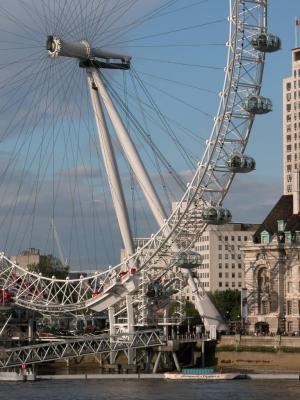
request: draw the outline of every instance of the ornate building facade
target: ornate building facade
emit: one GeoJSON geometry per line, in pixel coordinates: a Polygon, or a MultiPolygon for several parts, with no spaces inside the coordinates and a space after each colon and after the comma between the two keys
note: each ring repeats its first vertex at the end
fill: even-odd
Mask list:
{"type": "Polygon", "coordinates": [[[285,195],[281,197],[254,235],[253,243],[244,246],[245,278],[245,283],[248,293],[248,315],[246,320],[248,331],[255,332],[258,323],[267,323],[271,333],[295,333],[300,331],[300,217],[299,210],[295,203],[298,199],[297,192],[292,195],[285,195]]]}

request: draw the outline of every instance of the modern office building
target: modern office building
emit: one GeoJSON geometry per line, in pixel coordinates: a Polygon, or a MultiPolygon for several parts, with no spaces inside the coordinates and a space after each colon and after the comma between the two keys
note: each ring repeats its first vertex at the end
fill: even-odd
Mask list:
{"type": "MultiPolygon", "coordinates": [[[[232,289],[236,289],[241,290],[244,286],[245,282],[244,277],[244,260],[243,253],[241,249],[247,243],[252,243],[253,236],[259,225],[255,224],[233,223],[229,223],[224,225],[208,225],[199,241],[195,243],[194,250],[202,256],[202,263],[195,272],[196,275],[206,291],[210,291],[232,289]]],[[[184,290],[185,296],[187,300],[195,301],[188,285],[184,290]]]]}
{"type": "Polygon", "coordinates": [[[290,77],[283,79],[283,166],[284,188],[284,194],[292,194],[293,189],[295,174],[300,168],[300,48],[296,48],[292,50],[292,74],[290,77]]]}

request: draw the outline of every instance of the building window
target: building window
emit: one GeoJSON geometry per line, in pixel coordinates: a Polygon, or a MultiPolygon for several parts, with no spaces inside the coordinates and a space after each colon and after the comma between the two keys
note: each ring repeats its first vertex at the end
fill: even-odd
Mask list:
{"type": "Polygon", "coordinates": [[[225,236],[224,239],[226,241],[228,241],[228,236],[225,236]]]}
{"type": "Polygon", "coordinates": [[[225,268],[228,269],[228,263],[225,263],[225,268]]]}
{"type": "Polygon", "coordinates": [[[225,259],[229,260],[228,259],[228,254],[225,254],[225,259]]]}
{"type": "Polygon", "coordinates": [[[291,82],[287,82],[289,83],[286,83],[286,90],[289,91],[291,90],[291,82]]]}
{"type": "Polygon", "coordinates": [[[293,330],[293,322],[292,321],[288,321],[287,324],[287,330],[288,332],[292,332],[293,330]]]}
{"type": "Polygon", "coordinates": [[[231,241],[234,241],[235,239],[235,237],[233,236],[231,236],[231,241]]]}
{"type": "Polygon", "coordinates": [[[225,278],[229,278],[229,273],[227,272],[225,272],[225,278]]]}
{"type": "Polygon", "coordinates": [[[232,266],[232,269],[235,269],[235,264],[233,262],[232,266]]]}
{"type": "Polygon", "coordinates": [[[242,273],[240,271],[238,274],[238,278],[242,278],[242,273]]]}
{"type": "Polygon", "coordinates": [[[238,287],[242,287],[242,283],[240,282],[238,282],[238,287]]]}
{"type": "Polygon", "coordinates": [[[240,262],[238,265],[239,270],[240,269],[242,268],[242,264],[240,262]]]}
{"type": "Polygon", "coordinates": [[[222,273],[223,272],[219,273],[219,278],[222,278],[222,273]]]}
{"type": "Polygon", "coordinates": [[[219,268],[222,268],[222,263],[219,263],[219,268]]]}
{"type": "Polygon", "coordinates": [[[232,273],[232,278],[235,278],[235,273],[232,273]]]}
{"type": "Polygon", "coordinates": [[[292,282],[288,282],[288,286],[287,289],[288,293],[292,293],[293,290],[291,289],[293,289],[292,284],[292,282]]]}
{"type": "MultiPolygon", "coordinates": [[[[287,104],[286,107],[286,111],[289,112],[291,111],[291,104],[287,104]]],[[[290,95],[290,94],[289,93],[289,95],[290,95]]]]}
{"type": "Polygon", "coordinates": [[[219,245],[218,248],[220,250],[222,250],[222,245],[219,245]]]}
{"type": "Polygon", "coordinates": [[[222,254],[219,254],[218,257],[220,259],[222,259],[222,254]]]}
{"type": "Polygon", "coordinates": [[[219,282],[219,287],[222,287],[222,282],[219,282]]]}
{"type": "Polygon", "coordinates": [[[229,287],[229,283],[227,282],[225,282],[225,287],[229,287]]]}
{"type": "Polygon", "coordinates": [[[261,311],[263,315],[264,313],[264,315],[268,313],[268,302],[265,300],[263,300],[261,304],[261,311]]]}
{"type": "Polygon", "coordinates": [[[293,301],[289,300],[287,302],[287,314],[290,315],[292,314],[292,302],[293,301]]]}
{"type": "Polygon", "coordinates": [[[238,236],[237,240],[240,241],[241,241],[241,236],[238,236]]]}
{"type": "Polygon", "coordinates": [[[235,282],[232,282],[232,287],[235,287],[235,282]]]}

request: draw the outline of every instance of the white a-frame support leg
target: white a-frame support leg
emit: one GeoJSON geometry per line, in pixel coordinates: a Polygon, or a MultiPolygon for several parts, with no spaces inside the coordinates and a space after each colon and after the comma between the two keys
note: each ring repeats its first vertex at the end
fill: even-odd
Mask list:
{"type": "MultiPolygon", "coordinates": [[[[112,337],[116,334],[115,319],[115,315],[114,317],[115,311],[114,307],[109,307],[108,310],[109,323],[110,331],[110,340],[112,340],[112,337]]],[[[110,352],[110,364],[114,364],[116,359],[117,353],[118,352],[110,352]]]]}
{"type": "MultiPolygon", "coordinates": [[[[133,334],[134,332],[134,321],[133,302],[133,296],[129,295],[126,295],[126,301],[127,321],[127,325],[128,333],[133,334]]],[[[128,364],[133,364],[134,362],[135,350],[133,349],[128,349],[128,354],[127,352],[128,360],[128,364]]]]}
{"type": "Polygon", "coordinates": [[[99,98],[97,83],[95,79],[98,75],[97,70],[93,68],[87,68],[88,78],[88,85],[96,121],[97,129],[102,153],[108,179],[113,202],[124,246],[128,255],[132,255],[134,252],[134,246],[130,226],[127,208],[121,183],[118,169],[112,144],[108,130],[101,102],[99,98]]]}
{"type": "Polygon", "coordinates": [[[97,86],[98,90],[115,130],[117,136],[129,163],[135,175],[155,219],[160,227],[164,226],[166,214],[158,195],[143,164],[141,159],[131,138],[127,131],[121,118],[117,110],[112,101],[103,81],[100,73],[98,73],[96,69],[91,68],[91,72],[97,86]]]}

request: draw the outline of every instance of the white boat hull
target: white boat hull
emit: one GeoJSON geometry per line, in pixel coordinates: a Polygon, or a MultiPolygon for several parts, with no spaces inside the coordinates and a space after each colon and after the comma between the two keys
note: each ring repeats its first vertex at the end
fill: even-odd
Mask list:
{"type": "Polygon", "coordinates": [[[237,373],[219,373],[199,374],[192,374],[172,373],[165,373],[164,375],[165,379],[178,380],[229,380],[237,378],[240,375],[237,373]]]}

